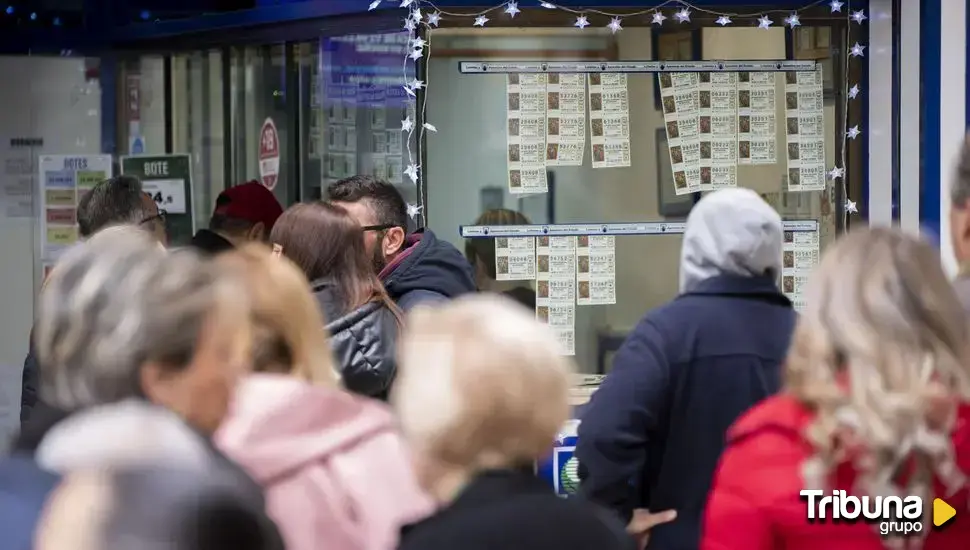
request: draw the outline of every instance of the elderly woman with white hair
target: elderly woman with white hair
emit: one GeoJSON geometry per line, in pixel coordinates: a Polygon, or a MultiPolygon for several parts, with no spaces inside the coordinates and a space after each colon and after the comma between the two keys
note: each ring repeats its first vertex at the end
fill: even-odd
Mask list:
{"type": "Polygon", "coordinates": [[[532,473],[534,461],[547,453],[569,413],[568,395],[571,361],[562,355],[553,335],[518,304],[496,296],[477,295],[461,298],[435,309],[412,311],[400,350],[400,372],[391,398],[413,451],[419,482],[443,507],[436,515],[404,529],[401,550],[471,550],[500,548],[508,550],[635,549],[635,541],[626,534],[622,524],[587,501],[562,499],[532,473]]]}

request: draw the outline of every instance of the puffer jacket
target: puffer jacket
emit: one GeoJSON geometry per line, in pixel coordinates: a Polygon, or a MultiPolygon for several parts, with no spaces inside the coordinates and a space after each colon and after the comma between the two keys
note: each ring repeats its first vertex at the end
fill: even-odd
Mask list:
{"type": "Polygon", "coordinates": [[[385,401],[396,373],[395,346],[399,329],[397,319],[385,305],[377,302],[368,303],[348,313],[344,312],[344,301],[332,280],[323,279],[312,282],[314,295],[328,322],[326,328],[330,335],[330,342],[343,384],[349,391],[385,401]]]}

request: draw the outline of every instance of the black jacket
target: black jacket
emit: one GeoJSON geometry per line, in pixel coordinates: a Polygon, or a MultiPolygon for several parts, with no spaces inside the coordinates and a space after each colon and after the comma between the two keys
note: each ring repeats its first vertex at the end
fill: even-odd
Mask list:
{"type": "Polygon", "coordinates": [[[330,335],[330,344],[345,387],[354,393],[385,400],[396,373],[395,346],[399,327],[397,320],[391,311],[381,303],[371,302],[344,315],[343,300],[333,283],[327,279],[313,282],[313,292],[328,322],[326,328],[330,335]]]}
{"type": "Polygon", "coordinates": [[[34,408],[38,401],[38,394],[40,382],[40,370],[35,356],[32,341],[29,351],[24,361],[24,365],[22,375],[22,384],[20,418],[21,429],[29,418],[34,408]]]}
{"type": "Polygon", "coordinates": [[[484,473],[475,478],[450,505],[429,518],[402,529],[401,550],[636,550],[636,542],[626,534],[624,527],[612,514],[583,499],[564,499],[555,495],[548,484],[527,471],[496,470],[484,473]]]}
{"type": "Polygon", "coordinates": [[[440,240],[429,230],[421,230],[408,236],[405,250],[381,272],[381,277],[389,295],[402,310],[408,311],[419,303],[441,301],[457,297],[476,290],[472,266],[462,254],[449,242],[440,240]]]}
{"type": "Polygon", "coordinates": [[[200,229],[192,238],[189,245],[204,255],[214,255],[234,249],[234,245],[227,239],[215,232],[207,229],[200,229]]]}

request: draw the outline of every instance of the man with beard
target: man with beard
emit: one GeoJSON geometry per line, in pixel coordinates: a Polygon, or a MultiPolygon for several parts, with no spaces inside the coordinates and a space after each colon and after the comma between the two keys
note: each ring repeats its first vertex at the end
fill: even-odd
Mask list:
{"type": "Polygon", "coordinates": [[[365,245],[372,258],[372,263],[391,298],[406,312],[419,303],[442,301],[475,291],[472,266],[452,244],[437,239],[433,232],[424,228],[408,235],[407,205],[398,190],[390,183],[368,176],[358,175],[338,181],[328,187],[327,196],[332,203],[344,207],[361,226],[364,233],[365,245]]]}

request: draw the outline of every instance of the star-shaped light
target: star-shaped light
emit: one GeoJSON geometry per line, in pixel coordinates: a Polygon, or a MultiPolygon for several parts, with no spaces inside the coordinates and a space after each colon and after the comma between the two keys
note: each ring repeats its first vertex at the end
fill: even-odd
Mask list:
{"type": "Polygon", "coordinates": [[[858,137],[861,133],[861,131],[858,126],[859,125],[856,125],[852,127],[846,132],[846,136],[850,139],[854,139],[858,137]]]}
{"type": "Polygon", "coordinates": [[[513,1],[509,1],[506,5],[504,12],[513,18],[521,11],[518,7],[517,2],[513,1]]]}
{"type": "Polygon", "coordinates": [[[404,84],[403,88],[406,94],[410,97],[416,97],[416,93],[414,89],[411,88],[409,84],[404,84]]]}
{"type": "Polygon", "coordinates": [[[408,165],[406,169],[404,170],[404,174],[408,176],[412,181],[413,183],[417,183],[419,169],[418,165],[412,163],[408,165]]]}
{"type": "Polygon", "coordinates": [[[690,22],[690,10],[685,7],[675,13],[675,19],[680,23],[690,22]]]}
{"type": "Polygon", "coordinates": [[[421,49],[427,44],[426,41],[419,37],[418,37],[411,39],[410,44],[412,48],[421,49]]]}
{"type": "Polygon", "coordinates": [[[771,19],[765,15],[762,15],[758,20],[758,27],[762,29],[768,29],[774,23],[771,19]]]}
{"type": "Polygon", "coordinates": [[[846,199],[845,206],[845,210],[846,214],[851,214],[858,213],[856,202],[852,201],[853,200],[846,199]]]}
{"type": "Polygon", "coordinates": [[[867,17],[864,12],[864,10],[853,11],[850,17],[855,22],[861,25],[863,21],[867,19],[867,17]]]}
{"type": "Polygon", "coordinates": [[[829,179],[833,180],[844,177],[844,169],[838,166],[834,166],[828,173],[829,179]]]}
{"type": "Polygon", "coordinates": [[[725,15],[722,15],[716,19],[715,23],[723,27],[724,26],[731,24],[732,22],[729,16],[725,15]]]}
{"type": "Polygon", "coordinates": [[[621,21],[618,17],[614,17],[607,26],[613,34],[617,33],[618,31],[622,30],[621,21]]]}
{"type": "Polygon", "coordinates": [[[661,25],[667,18],[663,13],[659,11],[655,11],[652,16],[652,24],[661,25]]]}
{"type": "Polygon", "coordinates": [[[419,8],[415,7],[410,13],[410,17],[416,22],[420,22],[423,18],[423,14],[419,8]]]}
{"type": "Polygon", "coordinates": [[[382,0],[374,0],[369,4],[368,11],[372,11],[378,7],[381,4],[382,0]]]}
{"type": "Polygon", "coordinates": [[[427,21],[428,25],[434,26],[438,26],[440,22],[441,16],[440,12],[435,12],[427,15],[427,21]]]}
{"type": "Polygon", "coordinates": [[[540,2],[540,7],[547,9],[556,9],[556,7],[554,4],[547,2],[540,2]]]}
{"type": "Polygon", "coordinates": [[[801,25],[799,17],[797,13],[792,13],[790,16],[786,17],[784,21],[786,25],[793,28],[801,25]]]}
{"type": "Polygon", "coordinates": [[[414,20],[409,17],[405,19],[403,27],[405,31],[413,32],[416,30],[417,24],[414,20]]]}
{"type": "Polygon", "coordinates": [[[850,48],[850,55],[854,57],[860,57],[864,56],[865,46],[861,45],[857,42],[850,48]]]}
{"type": "Polygon", "coordinates": [[[414,79],[409,82],[407,86],[413,90],[417,90],[421,89],[425,87],[425,85],[424,81],[416,79],[414,79]]]}
{"type": "Polygon", "coordinates": [[[408,115],[402,122],[402,128],[401,128],[403,132],[410,132],[414,129],[414,124],[411,118],[408,115]]]}
{"type": "Polygon", "coordinates": [[[429,123],[425,122],[422,126],[427,131],[436,133],[437,132],[437,128],[433,125],[429,123]]]}
{"type": "Polygon", "coordinates": [[[844,2],[837,0],[832,0],[829,4],[832,13],[841,12],[844,2]]]}
{"type": "Polygon", "coordinates": [[[473,26],[475,26],[484,27],[485,25],[489,20],[489,18],[484,15],[481,15],[477,17],[476,18],[473,26]]]}
{"type": "Polygon", "coordinates": [[[410,6],[414,3],[414,0],[402,0],[399,7],[402,8],[406,8],[410,6]]]}
{"type": "Polygon", "coordinates": [[[860,93],[860,89],[858,85],[853,85],[848,91],[848,97],[851,99],[855,99],[858,95],[860,93]]]}
{"type": "Polygon", "coordinates": [[[407,204],[406,210],[407,214],[412,220],[416,218],[419,214],[423,208],[423,206],[416,205],[412,204],[407,204]]]}
{"type": "Polygon", "coordinates": [[[422,57],[423,57],[423,48],[413,48],[409,54],[409,58],[416,61],[422,57]]]}
{"type": "Polygon", "coordinates": [[[577,16],[574,26],[580,29],[583,29],[589,25],[588,19],[585,15],[577,16]]]}

